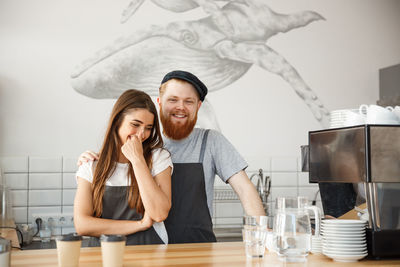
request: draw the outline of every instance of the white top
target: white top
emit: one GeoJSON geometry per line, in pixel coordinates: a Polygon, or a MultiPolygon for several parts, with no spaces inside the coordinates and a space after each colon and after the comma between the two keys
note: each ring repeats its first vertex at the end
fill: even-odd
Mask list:
{"type": "MultiPolygon", "coordinates": [[[[151,175],[154,177],[169,167],[173,168],[172,160],[168,151],[164,149],[157,149],[153,151],[152,158],[152,164],[151,175]]],[[[130,186],[130,180],[127,176],[128,163],[117,163],[116,169],[112,175],[107,179],[106,184],[108,186],[130,186]]],[[[90,161],[81,165],[76,173],[76,178],[80,177],[92,183],[93,179],[93,173],[94,167],[97,161],[90,161]]],[[[162,240],[166,245],[168,242],[168,237],[165,226],[163,222],[154,222],[153,227],[162,240]]]]}
{"type": "MultiPolygon", "coordinates": [[[[169,167],[173,168],[172,160],[168,151],[164,149],[157,149],[153,152],[152,159],[152,164],[151,175],[154,177],[169,167]]],[[[108,186],[130,186],[130,180],[127,176],[128,163],[117,163],[116,169],[109,179],[107,179],[106,184],[108,186]]],[[[91,161],[82,164],[79,168],[76,174],[76,177],[80,177],[92,183],[93,179],[93,172],[95,165],[98,161],[91,161]]]]}

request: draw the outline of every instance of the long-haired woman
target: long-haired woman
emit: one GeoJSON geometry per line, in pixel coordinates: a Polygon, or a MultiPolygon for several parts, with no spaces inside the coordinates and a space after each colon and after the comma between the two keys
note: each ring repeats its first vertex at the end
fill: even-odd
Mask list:
{"type": "MultiPolygon", "coordinates": [[[[114,105],[100,152],[98,161],[90,161],[81,165],[77,172],[77,189],[74,204],[74,220],[75,228],[78,234],[97,237],[103,234],[121,234],[127,236],[127,244],[157,244],[168,243],[168,236],[163,222],[168,215],[171,205],[171,182],[172,164],[169,152],[164,149],[158,119],[157,111],[153,102],[146,93],[136,90],[126,90],[118,99],[114,105]]],[[[99,245],[98,239],[91,239],[91,245],[99,245]]]]}

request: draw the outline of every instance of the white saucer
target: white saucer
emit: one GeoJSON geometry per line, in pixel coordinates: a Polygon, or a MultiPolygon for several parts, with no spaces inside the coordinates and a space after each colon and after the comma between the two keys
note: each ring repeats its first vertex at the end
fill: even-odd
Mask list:
{"type": "Polygon", "coordinates": [[[366,237],[364,236],[358,236],[354,237],[348,236],[341,237],[343,236],[325,235],[327,236],[323,236],[322,239],[325,240],[340,242],[345,241],[364,241],[366,240],[366,237]]]}
{"type": "Polygon", "coordinates": [[[348,224],[349,225],[358,225],[356,224],[363,225],[364,225],[368,222],[361,220],[355,220],[337,219],[324,219],[322,222],[322,224],[329,224],[344,225],[348,224]]]}
{"type": "Polygon", "coordinates": [[[337,225],[331,224],[333,225],[323,225],[321,226],[321,230],[335,230],[352,231],[364,231],[365,229],[365,225],[337,225]]]}
{"type": "Polygon", "coordinates": [[[366,246],[362,247],[353,248],[335,247],[327,246],[323,246],[322,249],[327,251],[328,252],[339,252],[345,254],[353,254],[357,253],[359,254],[365,252],[367,252],[367,248],[366,246]],[[360,253],[358,253],[359,251],[360,253]]]}
{"type": "Polygon", "coordinates": [[[334,261],[341,262],[355,262],[360,259],[361,259],[368,255],[368,253],[361,254],[357,255],[344,255],[338,254],[324,253],[322,253],[328,257],[332,258],[334,261]]]}
{"type": "Polygon", "coordinates": [[[365,232],[350,233],[342,232],[327,231],[323,231],[322,233],[323,237],[346,237],[351,238],[364,237],[366,235],[365,232]]]}
{"type": "Polygon", "coordinates": [[[367,249],[363,249],[356,251],[347,251],[335,249],[331,249],[323,247],[322,249],[324,253],[332,254],[343,255],[357,255],[366,254],[368,253],[367,249]]]}
{"type": "Polygon", "coordinates": [[[353,247],[357,247],[366,245],[368,243],[364,240],[365,241],[336,241],[326,240],[322,243],[325,245],[338,246],[351,248],[353,247]]]}

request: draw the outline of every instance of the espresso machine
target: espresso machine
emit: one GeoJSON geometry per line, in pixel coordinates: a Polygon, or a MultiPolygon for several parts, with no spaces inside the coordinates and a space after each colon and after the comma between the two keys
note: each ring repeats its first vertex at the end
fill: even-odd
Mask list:
{"type": "Polygon", "coordinates": [[[309,182],[319,183],[321,198],[325,215],[330,215],[338,217],[358,205],[365,202],[367,209],[368,226],[366,231],[368,252],[370,258],[400,257],[400,125],[365,125],[322,130],[309,132],[309,182]]]}

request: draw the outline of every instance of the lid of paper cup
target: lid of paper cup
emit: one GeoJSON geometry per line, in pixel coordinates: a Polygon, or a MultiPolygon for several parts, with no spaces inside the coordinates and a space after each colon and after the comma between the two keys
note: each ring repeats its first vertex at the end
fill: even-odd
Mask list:
{"type": "Polygon", "coordinates": [[[77,241],[82,240],[82,236],[76,234],[76,233],[73,233],[69,234],[63,235],[57,238],[57,240],[62,241],[77,241]]]}
{"type": "Polygon", "coordinates": [[[127,238],[123,235],[101,235],[100,237],[100,241],[111,242],[116,242],[125,241],[126,239],[127,238]]]}

